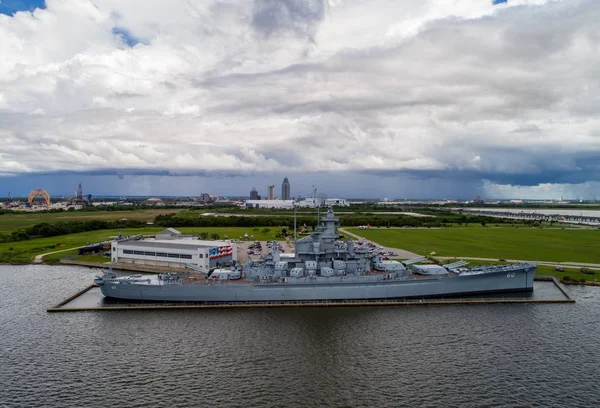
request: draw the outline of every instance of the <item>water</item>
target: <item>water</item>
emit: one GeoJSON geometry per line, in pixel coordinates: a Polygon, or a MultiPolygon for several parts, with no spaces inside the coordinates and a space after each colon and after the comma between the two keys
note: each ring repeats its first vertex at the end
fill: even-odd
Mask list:
{"type": "Polygon", "coordinates": [[[600,326],[597,322],[600,288],[568,287],[577,304],[557,304],[366,308],[267,309],[112,312],[47,313],[45,309],[90,283],[95,272],[85,268],[33,266],[0,266],[1,297],[0,302],[0,407],[104,407],[108,406],[157,407],[237,406],[242,407],[318,406],[333,407],[435,407],[439,406],[486,407],[526,406],[531,407],[581,407],[597,405],[599,394],[600,355],[596,352],[600,341],[600,326]]]}

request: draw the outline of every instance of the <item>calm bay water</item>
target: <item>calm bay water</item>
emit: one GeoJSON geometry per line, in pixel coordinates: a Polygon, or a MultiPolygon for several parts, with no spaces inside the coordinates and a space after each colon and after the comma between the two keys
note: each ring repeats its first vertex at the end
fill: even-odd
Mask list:
{"type": "Polygon", "coordinates": [[[600,323],[600,288],[568,287],[577,304],[558,304],[373,308],[217,310],[49,313],[45,309],[92,282],[95,271],[89,269],[33,266],[0,266],[0,407],[186,407],[209,406],[272,407],[287,406],[376,407],[513,407],[596,407],[600,396],[600,323]]]}

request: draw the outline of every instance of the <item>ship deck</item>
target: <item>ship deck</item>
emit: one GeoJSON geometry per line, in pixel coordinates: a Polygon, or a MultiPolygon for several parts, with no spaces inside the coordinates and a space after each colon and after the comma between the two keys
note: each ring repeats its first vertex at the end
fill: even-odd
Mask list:
{"type": "MultiPolygon", "coordinates": [[[[206,275],[198,272],[186,272],[186,277],[184,277],[184,282],[186,285],[191,284],[203,284],[236,285],[245,284],[249,285],[256,284],[256,281],[246,280],[243,276],[241,279],[223,280],[215,280],[207,279],[206,275]]],[[[135,283],[139,285],[167,285],[170,283],[160,280],[157,274],[145,274],[141,275],[129,275],[138,277],[135,283]]],[[[451,277],[457,275],[454,273],[450,273],[446,275],[421,275],[414,273],[407,278],[409,280],[414,280],[451,277]]],[[[363,275],[366,276],[385,275],[388,273],[377,271],[373,271],[363,275]]],[[[269,282],[261,282],[261,284],[269,284],[269,282]]]]}
{"type": "Polygon", "coordinates": [[[193,309],[255,308],[290,307],[355,307],[378,306],[421,306],[511,304],[562,303],[571,303],[575,302],[556,278],[550,277],[537,277],[534,282],[535,286],[533,292],[522,293],[479,295],[464,297],[458,297],[411,299],[358,300],[344,301],[304,301],[270,302],[210,303],[190,302],[163,303],[151,302],[138,302],[110,299],[104,297],[97,285],[91,285],[76,293],[48,309],[47,312],[106,311],[142,310],[193,309]]]}

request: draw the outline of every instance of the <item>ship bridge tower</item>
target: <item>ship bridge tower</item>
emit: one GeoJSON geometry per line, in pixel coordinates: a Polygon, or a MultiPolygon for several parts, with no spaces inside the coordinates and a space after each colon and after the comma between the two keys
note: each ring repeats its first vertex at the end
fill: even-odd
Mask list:
{"type": "Polygon", "coordinates": [[[325,216],[321,218],[321,224],[323,228],[323,235],[328,236],[334,236],[337,238],[338,235],[336,230],[339,223],[339,218],[335,216],[332,207],[330,206],[325,216]]]}

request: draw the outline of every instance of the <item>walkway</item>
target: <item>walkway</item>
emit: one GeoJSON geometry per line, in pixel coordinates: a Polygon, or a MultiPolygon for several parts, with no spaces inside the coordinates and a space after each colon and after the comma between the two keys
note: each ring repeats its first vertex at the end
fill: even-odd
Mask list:
{"type": "Polygon", "coordinates": [[[55,251],[46,253],[38,255],[37,254],[32,262],[38,264],[43,262],[43,257],[53,254],[63,252],[70,251],[70,250],[82,248],[84,246],[81,246],[77,247],[71,248],[55,251]]]}

